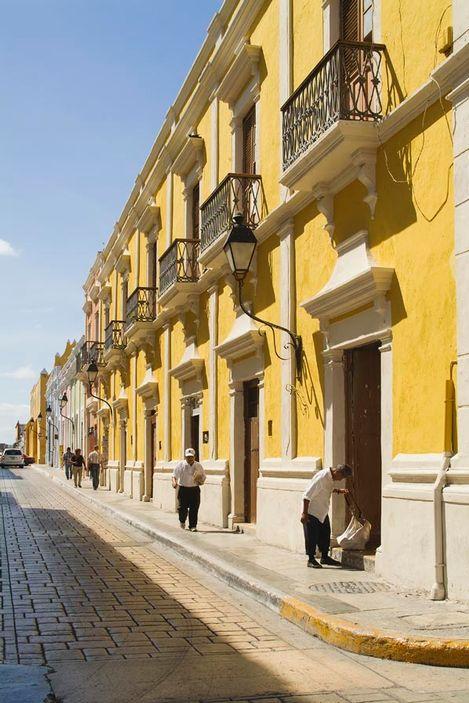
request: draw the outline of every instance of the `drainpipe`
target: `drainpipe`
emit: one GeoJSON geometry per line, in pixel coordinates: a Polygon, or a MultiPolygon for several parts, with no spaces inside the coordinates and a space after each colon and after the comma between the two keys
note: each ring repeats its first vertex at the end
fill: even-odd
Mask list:
{"type": "Polygon", "coordinates": [[[453,361],[450,365],[450,379],[446,382],[445,405],[445,445],[446,449],[444,461],[438,472],[433,488],[434,529],[435,549],[435,581],[432,587],[430,596],[432,600],[444,600],[446,596],[445,575],[446,570],[444,540],[443,497],[443,493],[447,480],[447,472],[450,466],[451,458],[456,450],[454,432],[455,393],[453,377],[453,370],[457,363],[453,361]]]}
{"type": "Polygon", "coordinates": [[[447,471],[450,465],[451,456],[451,452],[445,452],[445,458],[442,465],[439,470],[433,488],[434,527],[435,551],[435,581],[431,590],[431,600],[444,600],[446,596],[445,577],[445,560],[443,530],[443,490],[446,484],[446,477],[447,471]]]}

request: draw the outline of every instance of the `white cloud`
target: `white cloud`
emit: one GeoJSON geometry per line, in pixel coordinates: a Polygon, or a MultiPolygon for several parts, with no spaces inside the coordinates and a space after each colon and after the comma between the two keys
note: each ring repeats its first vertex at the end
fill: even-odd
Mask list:
{"type": "Polygon", "coordinates": [[[15,431],[14,429],[17,421],[26,422],[29,414],[29,406],[25,404],[17,404],[4,402],[0,402],[0,441],[12,443],[14,441],[15,431]]]}
{"type": "Polygon", "coordinates": [[[6,256],[15,257],[19,255],[19,252],[15,249],[12,246],[9,242],[5,240],[0,238],[0,256],[6,256]]]}
{"type": "Polygon", "coordinates": [[[4,378],[8,378],[18,380],[30,380],[35,379],[37,375],[30,364],[19,367],[11,371],[0,372],[0,377],[4,378]]]}

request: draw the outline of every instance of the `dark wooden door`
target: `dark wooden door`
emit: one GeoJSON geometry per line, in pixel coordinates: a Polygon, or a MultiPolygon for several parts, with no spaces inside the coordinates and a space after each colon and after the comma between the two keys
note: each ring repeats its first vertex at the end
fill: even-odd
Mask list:
{"type": "Polygon", "coordinates": [[[200,418],[199,414],[191,416],[191,446],[195,451],[195,457],[198,462],[199,459],[199,440],[200,418]]]}
{"type": "Polygon", "coordinates": [[[257,482],[259,475],[259,392],[258,381],[252,381],[244,383],[244,418],[245,440],[244,502],[245,522],[256,522],[257,512],[257,482]]]}
{"type": "Polygon", "coordinates": [[[369,548],[376,548],[380,543],[381,511],[381,418],[380,414],[381,398],[380,378],[381,374],[379,344],[374,344],[347,351],[345,355],[346,390],[346,461],[353,467],[354,475],[351,487],[364,516],[369,520],[372,526],[371,538],[368,544],[369,548]]]}
{"type": "Polygon", "coordinates": [[[148,497],[153,497],[153,475],[156,459],[156,415],[151,415],[151,426],[150,449],[150,465],[148,473],[148,484],[145,488],[145,492],[148,497]]]}

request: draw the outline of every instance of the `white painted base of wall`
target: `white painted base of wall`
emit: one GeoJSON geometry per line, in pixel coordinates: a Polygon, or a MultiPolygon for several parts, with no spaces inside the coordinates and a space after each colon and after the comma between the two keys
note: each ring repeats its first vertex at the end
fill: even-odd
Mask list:
{"type": "Polygon", "coordinates": [[[132,487],[132,478],[133,472],[132,467],[126,466],[125,469],[123,479],[124,477],[123,484],[123,493],[129,497],[133,497],[132,487]]]}
{"type": "Polygon", "coordinates": [[[164,468],[158,467],[153,476],[153,502],[157,508],[169,512],[174,512],[176,509],[176,491],[172,488],[171,478],[173,467],[168,465],[168,467],[164,468]]]}
{"type": "Polygon", "coordinates": [[[209,474],[205,483],[201,488],[201,503],[199,511],[199,521],[219,527],[228,527],[228,516],[230,509],[230,496],[229,479],[225,476],[210,476],[209,474]]]}
{"type": "Polygon", "coordinates": [[[303,529],[300,519],[302,508],[302,496],[309,481],[305,479],[295,479],[271,477],[263,477],[258,480],[257,511],[257,521],[256,536],[263,542],[299,553],[305,553],[303,529]]]}
{"type": "Polygon", "coordinates": [[[107,477],[107,485],[109,491],[118,492],[118,462],[108,462],[107,477]]]}
{"type": "MultiPolygon", "coordinates": [[[[446,576],[447,593],[449,598],[465,600],[469,600],[469,485],[450,485],[443,490],[444,512],[445,538],[446,565],[447,563],[446,576]]],[[[453,480],[450,471],[449,480],[453,480]]]]}

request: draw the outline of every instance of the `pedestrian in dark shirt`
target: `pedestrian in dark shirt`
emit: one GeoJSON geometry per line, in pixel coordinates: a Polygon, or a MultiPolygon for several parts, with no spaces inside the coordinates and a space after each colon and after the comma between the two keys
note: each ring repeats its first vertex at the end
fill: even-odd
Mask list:
{"type": "Polygon", "coordinates": [[[81,449],[77,448],[72,456],[72,467],[74,482],[75,487],[81,487],[82,476],[84,467],[86,470],[86,461],[81,453],[81,449]]]}
{"type": "Polygon", "coordinates": [[[67,480],[72,479],[72,460],[73,454],[70,447],[67,447],[67,449],[63,456],[62,463],[64,467],[67,480]]]}

